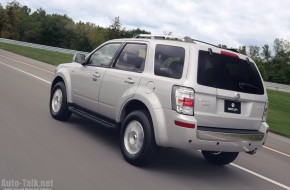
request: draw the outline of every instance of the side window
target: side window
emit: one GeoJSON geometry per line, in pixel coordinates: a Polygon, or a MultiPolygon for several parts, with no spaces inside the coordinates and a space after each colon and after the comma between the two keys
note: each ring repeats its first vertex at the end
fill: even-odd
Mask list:
{"type": "Polygon", "coordinates": [[[102,67],[108,67],[112,59],[119,48],[121,44],[119,43],[113,43],[111,44],[107,44],[100,48],[92,54],[89,61],[89,65],[97,66],[102,67]]]}
{"type": "Polygon", "coordinates": [[[155,54],[155,58],[154,71],[155,75],[167,77],[171,78],[180,79],[182,76],[183,69],[184,65],[185,49],[181,47],[165,45],[160,45],[159,43],[156,47],[155,54]]]}
{"type": "Polygon", "coordinates": [[[146,58],[147,46],[146,44],[138,44],[128,43],[130,44],[126,44],[119,56],[114,67],[115,68],[123,70],[127,70],[137,72],[141,72],[144,70],[145,58],[146,58]]]}

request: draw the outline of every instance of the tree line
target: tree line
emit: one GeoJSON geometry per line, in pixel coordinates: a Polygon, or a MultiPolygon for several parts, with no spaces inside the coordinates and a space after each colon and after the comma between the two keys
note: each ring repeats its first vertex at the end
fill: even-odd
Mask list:
{"type": "MultiPolygon", "coordinates": [[[[33,12],[26,5],[22,5],[16,1],[13,1],[4,7],[0,4],[0,37],[28,42],[41,44],[89,52],[102,43],[110,39],[123,38],[130,38],[138,34],[150,34],[150,32],[138,28],[129,30],[123,27],[119,17],[115,17],[110,26],[104,27],[88,22],[74,22],[71,18],[66,15],[54,14],[47,14],[45,10],[40,8],[33,12]]],[[[251,46],[239,46],[238,51],[251,57],[256,63],[264,80],[279,83],[290,84],[290,42],[286,40],[278,38],[274,40],[273,47],[271,47],[267,44],[261,47],[253,45],[251,46]]],[[[225,45],[221,45],[222,47],[226,47],[225,45]]]]}
{"type": "Polygon", "coordinates": [[[29,42],[64,48],[86,51],[90,51],[105,41],[116,38],[130,38],[138,34],[144,33],[149,34],[150,32],[137,28],[137,29],[128,30],[122,26],[119,17],[115,17],[110,26],[106,27],[99,26],[93,23],[75,22],[71,18],[66,15],[54,14],[47,14],[45,10],[41,8],[38,9],[33,13],[30,8],[25,5],[22,5],[16,1],[12,1],[11,3],[7,3],[6,7],[3,7],[0,3],[0,37],[29,42]]]}
{"type": "Polygon", "coordinates": [[[276,38],[273,43],[272,49],[267,43],[261,47],[252,45],[247,47],[243,46],[239,47],[238,49],[242,54],[247,55],[252,58],[255,62],[262,76],[265,81],[280,83],[285,84],[290,84],[290,42],[286,40],[282,39],[276,38]]]}

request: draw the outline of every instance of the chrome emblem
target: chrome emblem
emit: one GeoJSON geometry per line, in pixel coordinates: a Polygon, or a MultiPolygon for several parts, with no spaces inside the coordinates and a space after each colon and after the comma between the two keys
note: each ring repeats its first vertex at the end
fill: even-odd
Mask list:
{"type": "Polygon", "coordinates": [[[235,107],[235,104],[233,103],[230,105],[233,107],[235,107]]]}

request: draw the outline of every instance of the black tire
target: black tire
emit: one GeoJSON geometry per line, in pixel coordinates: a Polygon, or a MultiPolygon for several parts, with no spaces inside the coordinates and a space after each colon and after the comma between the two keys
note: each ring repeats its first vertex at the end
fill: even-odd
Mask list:
{"type": "Polygon", "coordinates": [[[51,92],[50,101],[49,106],[50,104],[50,112],[52,117],[57,120],[64,121],[68,120],[70,118],[71,114],[71,113],[68,108],[67,99],[66,89],[65,86],[63,82],[58,82],[58,83],[54,85],[51,92]],[[59,98],[57,102],[61,101],[59,108],[54,107],[53,103],[54,97],[54,96],[56,92],[59,93],[61,92],[61,98],[59,95],[59,98]]]}
{"type": "Polygon", "coordinates": [[[240,152],[222,152],[206,151],[202,151],[203,156],[208,162],[212,164],[221,166],[226,165],[234,161],[237,157],[239,153],[240,152]]]}
{"type": "Polygon", "coordinates": [[[136,166],[144,166],[152,162],[158,153],[159,147],[156,145],[153,127],[150,115],[146,111],[140,110],[136,110],[138,111],[134,111],[127,115],[123,122],[122,121],[120,136],[120,146],[122,154],[125,160],[129,163],[136,166]],[[137,143],[143,136],[143,140],[141,148],[136,148],[136,151],[134,148],[130,148],[130,146],[135,147],[137,143]],[[132,125],[135,125],[135,128],[142,129],[141,133],[135,134],[134,132],[139,130],[132,129],[132,125]],[[129,140],[131,136],[133,140],[136,140],[135,144],[129,140]],[[126,133],[127,127],[128,129],[126,133]],[[143,131],[143,135],[142,137],[142,133],[143,131]],[[133,139],[134,135],[135,139],[133,139]]]}

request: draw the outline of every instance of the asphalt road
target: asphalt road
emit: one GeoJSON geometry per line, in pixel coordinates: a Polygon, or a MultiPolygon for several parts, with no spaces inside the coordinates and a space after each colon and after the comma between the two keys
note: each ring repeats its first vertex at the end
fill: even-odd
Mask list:
{"type": "Polygon", "coordinates": [[[90,121],[74,116],[67,122],[60,122],[51,118],[49,111],[49,89],[55,67],[8,52],[0,50],[0,175],[1,183],[0,190],[7,188],[9,180],[19,181],[35,179],[37,181],[44,180],[53,181],[49,189],[56,190],[69,189],[67,190],[114,189],[138,190],[143,189],[189,190],[211,189],[234,190],[261,189],[290,189],[290,139],[270,133],[265,146],[254,155],[249,155],[242,152],[233,164],[223,167],[212,166],[205,161],[199,151],[189,151],[170,149],[162,149],[156,161],[147,168],[139,168],[129,165],[124,161],[119,148],[116,132],[98,126],[90,121]]]}

